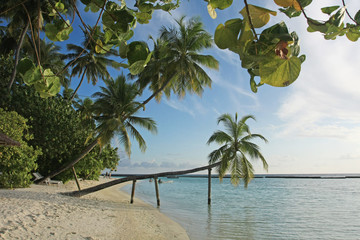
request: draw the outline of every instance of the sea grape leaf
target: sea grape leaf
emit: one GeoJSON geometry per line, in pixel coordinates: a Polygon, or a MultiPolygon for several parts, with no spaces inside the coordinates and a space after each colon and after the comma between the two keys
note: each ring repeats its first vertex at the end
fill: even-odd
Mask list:
{"type": "Polygon", "coordinates": [[[287,7],[289,8],[280,8],[279,11],[283,12],[285,14],[290,18],[299,16],[301,15],[301,11],[297,11],[296,9],[292,7],[287,7]]]}
{"type": "Polygon", "coordinates": [[[149,53],[149,49],[146,43],[142,41],[133,41],[135,42],[131,42],[128,46],[128,49],[127,56],[129,64],[131,65],[136,62],[141,60],[145,60],[147,57],[149,53]]]}
{"type": "Polygon", "coordinates": [[[300,11],[301,11],[301,8],[298,2],[296,1],[298,0],[274,0],[275,3],[280,6],[283,7],[287,8],[288,7],[294,7],[295,10],[300,11]]]}
{"type": "Polygon", "coordinates": [[[340,6],[329,6],[331,7],[327,7],[321,8],[321,11],[326,14],[331,15],[331,13],[338,9],[340,6]]]}
{"type": "Polygon", "coordinates": [[[356,26],[358,27],[352,27],[348,28],[348,32],[347,30],[346,35],[349,40],[354,42],[358,40],[360,36],[360,26],[356,26]]]}
{"type": "Polygon", "coordinates": [[[338,27],[340,27],[343,22],[345,16],[345,12],[346,8],[344,7],[343,7],[337,11],[336,14],[331,17],[330,16],[329,22],[335,26],[338,27]]]}
{"type": "Polygon", "coordinates": [[[17,70],[19,74],[24,75],[27,71],[32,69],[36,67],[35,66],[33,62],[33,61],[28,58],[24,58],[20,60],[17,66],[17,70]]]}
{"type": "Polygon", "coordinates": [[[98,38],[96,42],[95,51],[96,53],[100,53],[102,50],[103,44],[101,40],[99,39],[98,38]]]}
{"type": "MultiPolygon", "coordinates": [[[[270,18],[270,14],[274,16],[278,15],[277,14],[277,12],[264,8],[249,4],[248,3],[248,8],[251,18],[252,23],[255,28],[260,28],[267,24],[269,22],[270,18]]],[[[246,7],[244,7],[240,12],[244,18],[244,20],[247,20],[248,18],[246,7]]]]}
{"type": "Polygon", "coordinates": [[[42,75],[40,71],[40,67],[39,66],[35,67],[35,66],[29,70],[23,75],[23,79],[25,84],[30,86],[42,80],[42,75]]]}
{"type": "Polygon", "coordinates": [[[130,72],[132,75],[136,75],[142,72],[146,66],[149,61],[150,61],[152,56],[152,52],[150,52],[145,60],[143,60],[137,61],[128,67],[130,72]]]}
{"type": "Polygon", "coordinates": [[[326,24],[316,20],[309,18],[307,20],[309,27],[306,29],[310,32],[313,32],[318,31],[322,33],[326,33],[328,30],[328,26],[326,24]]]}
{"type": "Polygon", "coordinates": [[[212,7],[210,3],[207,5],[207,9],[209,14],[212,19],[216,19],[217,15],[216,10],[215,12],[215,8],[212,7]]]}
{"type": "Polygon", "coordinates": [[[360,10],[355,14],[354,19],[355,20],[357,24],[360,24],[360,10]]]}
{"type": "Polygon", "coordinates": [[[209,0],[209,3],[212,7],[214,9],[218,8],[218,9],[222,10],[227,8],[231,6],[233,1],[234,0],[209,0]]]}
{"type": "Polygon", "coordinates": [[[258,89],[257,85],[254,79],[254,77],[252,74],[250,80],[250,84],[251,90],[255,93],[257,93],[258,89]]]}
{"type": "Polygon", "coordinates": [[[73,30],[72,26],[70,25],[70,21],[66,19],[66,23],[59,19],[56,19],[52,22],[54,23],[47,23],[45,26],[45,33],[48,38],[52,41],[64,41],[68,39],[70,34],[73,30]]]}
{"type": "Polygon", "coordinates": [[[293,40],[291,35],[289,34],[288,29],[285,23],[284,22],[280,22],[266,29],[262,32],[260,36],[260,39],[262,42],[266,42],[276,44],[281,40],[284,41],[291,41],[293,40]]]}
{"type": "Polygon", "coordinates": [[[137,21],[141,24],[145,24],[149,23],[149,19],[150,21],[152,17],[152,14],[151,13],[143,12],[138,12],[136,13],[137,21]]]}
{"type": "Polygon", "coordinates": [[[259,67],[261,82],[272,86],[279,87],[284,87],[289,85],[295,81],[298,77],[301,69],[301,60],[297,57],[294,56],[288,59],[281,59],[277,58],[267,62],[260,63],[259,67]]]}
{"type": "Polygon", "coordinates": [[[127,46],[126,41],[120,41],[118,45],[119,47],[119,54],[121,58],[126,58],[128,49],[127,46]]]}
{"type": "Polygon", "coordinates": [[[231,48],[237,44],[237,41],[241,26],[242,26],[242,20],[240,19],[232,19],[225,22],[225,25],[221,24],[219,24],[215,31],[214,38],[215,44],[221,49],[231,48]]]}

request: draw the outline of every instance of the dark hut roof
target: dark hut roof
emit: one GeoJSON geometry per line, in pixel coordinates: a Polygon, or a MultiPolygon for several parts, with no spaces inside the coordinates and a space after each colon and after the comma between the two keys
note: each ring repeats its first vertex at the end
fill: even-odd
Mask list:
{"type": "Polygon", "coordinates": [[[6,135],[5,134],[0,132],[0,146],[20,146],[20,143],[10,138],[6,135]]]}

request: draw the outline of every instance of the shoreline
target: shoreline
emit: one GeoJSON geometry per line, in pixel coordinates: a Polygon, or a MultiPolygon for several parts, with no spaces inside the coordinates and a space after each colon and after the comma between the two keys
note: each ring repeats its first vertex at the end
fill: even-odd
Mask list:
{"type": "MultiPolygon", "coordinates": [[[[130,204],[130,195],[119,189],[127,184],[123,184],[117,185],[79,198],[66,196],[60,193],[76,190],[76,185],[74,181],[58,186],[33,185],[29,188],[10,190],[0,189],[0,215],[3,217],[0,220],[0,239],[104,239],[155,239],[189,239],[185,230],[177,223],[162,213],[157,209],[137,198],[133,204],[130,204]]],[[[110,180],[101,178],[100,181],[84,181],[80,182],[82,189],[110,180]]]]}

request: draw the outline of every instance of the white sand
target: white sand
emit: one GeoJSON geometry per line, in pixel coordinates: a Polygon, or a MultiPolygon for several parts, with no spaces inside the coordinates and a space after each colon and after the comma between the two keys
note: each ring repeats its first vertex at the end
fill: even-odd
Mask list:
{"type": "MultiPolygon", "coordinates": [[[[181,239],[189,239],[184,229],[178,224],[159,212],[158,209],[146,204],[137,198],[134,204],[129,203],[130,198],[129,195],[118,190],[122,185],[114,186],[79,198],[66,196],[60,193],[77,189],[73,181],[61,186],[32,185],[31,188],[11,190],[0,189],[0,239],[104,239],[108,240],[117,239],[135,240],[152,239],[156,240],[181,239]]],[[[81,183],[82,188],[96,184],[99,182],[83,181],[81,183]]]]}

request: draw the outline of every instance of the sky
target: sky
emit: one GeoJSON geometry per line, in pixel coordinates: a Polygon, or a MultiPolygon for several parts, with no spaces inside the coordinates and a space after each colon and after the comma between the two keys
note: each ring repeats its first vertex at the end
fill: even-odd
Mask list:
{"type": "MultiPolygon", "coordinates": [[[[279,88],[263,85],[256,94],[251,91],[249,85],[249,76],[246,70],[241,68],[239,56],[229,51],[214,47],[202,54],[212,54],[220,63],[219,71],[206,69],[213,82],[211,88],[206,88],[202,96],[188,95],[182,99],[175,97],[169,99],[163,98],[160,104],[154,101],[147,104],[145,111],[138,114],[142,116],[150,117],[157,122],[158,132],[155,136],[142,130],[141,132],[147,143],[147,149],[145,153],[140,152],[134,139],[130,159],[125,155],[117,139],[112,140],[112,145],[119,147],[120,161],[116,172],[124,174],[133,173],[152,173],[187,169],[207,165],[208,161],[208,154],[219,146],[215,144],[207,145],[207,141],[214,131],[222,130],[222,126],[217,124],[217,118],[224,113],[255,116],[256,121],[250,120],[246,121],[252,132],[260,134],[267,138],[269,142],[256,141],[269,165],[269,174],[336,173],[360,173],[360,53],[359,42],[351,42],[345,37],[339,37],[335,40],[325,40],[320,33],[307,33],[307,25],[304,17],[289,19],[279,12],[277,16],[271,16],[268,27],[284,19],[291,33],[295,30],[300,37],[301,54],[306,54],[306,61],[302,64],[299,78],[287,88],[279,88]]],[[[147,40],[149,35],[157,37],[160,27],[175,25],[174,20],[184,15],[188,17],[200,16],[208,32],[214,34],[217,25],[229,19],[241,17],[239,11],[244,7],[241,1],[234,1],[233,6],[223,11],[217,10],[218,17],[214,20],[208,14],[205,1],[182,1],[181,6],[170,14],[156,10],[150,23],[136,26],[134,40],[147,40]]],[[[342,1],[315,1],[305,10],[309,17],[326,20],[326,15],[320,12],[320,7],[338,5],[342,1]]],[[[80,96],[91,96],[103,83],[94,86],[83,84],[79,91],[80,96]]],[[[275,10],[279,8],[271,1],[265,2],[248,0],[249,3],[275,10]]],[[[360,8],[360,1],[349,1],[348,10],[353,17],[360,8]]],[[[255,173],[265,173],[260,162],[254,161],[255,173]]],[[[144,100],[151,93],[146,91],[139,100],[144,100]]],[[[114,78],[122,72],[110,70],[114,78]]],[[[87,19],[94,18],[88,14],[87,19]]],[[[77,84],[75,79],[73,86],[77,84]]],[[[148,41],[150,47],[152,42],[148,41]]]]}

